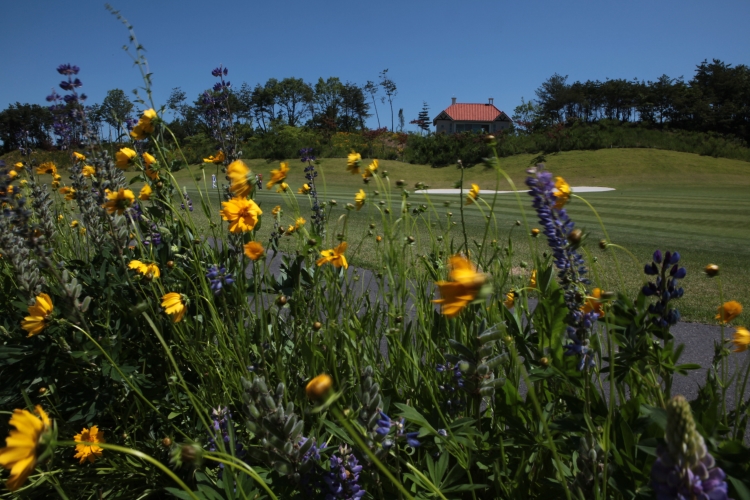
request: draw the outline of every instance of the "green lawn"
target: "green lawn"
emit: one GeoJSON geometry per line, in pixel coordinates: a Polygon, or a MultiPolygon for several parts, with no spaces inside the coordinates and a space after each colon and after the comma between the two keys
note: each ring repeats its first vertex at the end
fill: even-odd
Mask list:
{"type": "MultiPolygon", "coordinates": [[[[613,255],[617,256],[625,278],[624,289],[636,292],[644,282],[642,268],[655,248],[680,251],[689,276],[682,282],[686,292],[680,307],[684,320],[711,322],[719,302],[717,280],[707,279],[701,271],[708,262],[720,265],[725,299],[746,302],[750,294],[750,206],[750,163],[734,160],[652,149],[610,149],[606,150],[565,152],[546,157],[546,167],[556,175],[561,175],[573,186],[610,186],[617,191],[582,195],[599,211],[612,241],[629,249],[637,259],[637,266],[624,251],[601,251],[596,243],[604,236],[593,212],[580,200],[571,200],[568,211],[576,224],[588,232],[587,249],[597,262],[591,262],[603,288],[620,289],[613,255]]],[[[423,182],[434,188],[452,188],[461,175],[455,166],[437,169],[391,161],[381,161],[379,172],[388,171],[392,200],[396,212],[401,189],[395,187],[396,180],[404,180],[412,208],[424,203],[432,207],[424,216],[426,223],[416,224],[411,230],[417,242],[412,250],[418,254],[426,251],[430,243],[428,224],[432,231],[444,231],[446,252],[451,239],[462,240],[460,225],[450,226],[446,212],[453,212],[452,221],[460,222],[459,196],[415,194],[413,187],[416,182],[423,182]]],[[[370,201],[385,197],[385,188],[378,197],[374,195],[375,183],[364,185],[360,176],[347,173],[345,159],[324,159],[319,166],[318,188],[322,200],[338,200],[329,217],[333,222],[346,212],[345,205],[354,202],[354,193],[363,187],[370,201]]],[[[350,213],[346,239],[350,242],[350,260],[357,265],[373,269],[378,265],[375,239],[367,236],[370,224],[375,224],[374,234],[382,234],[382,219],[374,204],[368,204],[362,211],[350,213]]],[[[529,237],[513,222],[523,219],[515,194],[498,195],[495,208],[499,231],[489,237],[505,245],[511,230],[515,265],[529,260],[529,237]]],[[[208,220],[201,212],[196,184],[190,176],[207,181],[211,206],[219,208],[219,192],[210,189],[210,176],[213,172],[223,182],[223,175],[215,166],[199,166],[177,172],[175,177],[186,186],[196,208],[193,215],[200,226],[208,227],[208,220]]],[[[501,159],[501,165],[519,189],[524,189],[525,171],[534,159],[533,154],[501,159]]],[[[468,239],[482,241],[485,219],[476,204],[465,208],[468,239]]],[[[474,181],[484,189],[494,189],[497,177],[494,171],[478,166],[465,170],[465,187],[474,181]]],[[[282,196],[265,188],[255,199],[267,213],[277,204],[286,205],[285,223],[292,223],[295,209],[285,204],[282,196]]],[[[287,180],[294,193],[304,182],[303,163],[295,159],[289,161],[292,170],[287,180]]],[[[262,173],[265,183],[270,179],[270,170],[278,167],[278,162],[247,160],[253,171],[262,173]]],[[[520,193],[529,227],[538,225],[528,195],[520,193]]],[[[309,203],[306,196],[296,196],[301,215],[309,220],[309,203]]],[[[267,239],[272,225],[268,217],[257,239],[267,239]]],[[[543,252],[546,242],[541,238],[531,242],[543,252]]],[[[749,323],[750,313],[745,312],[737,324],[749,323]]],[[[509,184],[502,179],[499,190],[510,190],[509,184]]],[[[484,200],[491,205],[492,195],[483,195],[484,200]]],[[[214,210],[213,221],[219,223],[218,216],[214,210]]],[[[331,239],[340,228],[329,232],[331,239]]]]}
{"type": "MultiPolygon", "coordinates": [[[[622,266],[626,290],[636,291],[643,283],[642,267],[656,248],[679,251],[690,274],[683,282],[686,292],[680,307],[684,320],[712,322],[718,303],[718,280],[707,279],[701,271],[708,262],[720,265],[725,300],[734,299],[743,302],[750,294],[750,250],[750,199],[746,194],[750,184],[750,163],[669,151],[642,149],[612,149],[608,150],[566,152],[546,157],[547,168],[555,174],[563,176],[574,186],[612,186],[616,191],[582,195],[599,211],[612,241],[627,248],[636,257],[637,265],[625,251],[599,249],[598,242],[604,235],[596,217],[581,200],[572,200],[568,210],[574,221],[589,234],[587,248],[596,260],[593,264],[600,283],[609,290],[620,287],[613,252],[622,266]]],[[[437,169],[391,161],[381,161],[380,171],[388,171],[392,196],[397,200],[401,191],[395,187],[396,180],[405,180],[412,208],[425,202],[435,209],[425,214],[427,224],[419,224],[413,235],[417,240],[415,252],[424,252],[429,243],[428,223],[435,230],[446,229],[446,241],[463,239],[459,225],[450,227],[446,213],[453,212],[451,220],[460,222],[459,196],[436,195],[428,196],[413,192],[415,182],[423,182],[434,188],[451,188],[460,177],[460,171],[453,167],[437,169]]],[[[375,182],[365,186],[360,176],[347,173],[345,159],[324,159],[319,167],[321,174],[317,180],[322,200],[338,200],[330,219],[335,219],[346,212],[344,204],[354,202],[354,193],[364,187],[370,201],[374,199],[375,182]]],[[[351,262],[364,267],[376,268],[377,260],[374,239],[366,236],[370,223],[376,224],[375,234],[380,234],[381,218],[374,205],[368,204],[361,212],[351,211],[347,236],[352,251],[351,262]]],[[[500,230],[489,238],[505,242],[511,229],[515,255],[514,264],[529,260],[528,236],[513,223],[523,218],[515,195],[504,194],[497,197],[495,212],[500,230]]],[[[524,188],[525,171],[534,155],[519,155],[500,162],[520,190],[524,188]]],[[[469,239],[481,241],[484,230],[484,218],[476,204],[464,209],[469,239]]],[[[484,189],[494,189],[497,177],[494,171],[478,166],[465,171],[465,186],[474,181],[484,189]]],[[[264,190],[255,197],[265,211],[283,202],[283,198],[273,190],[264,190]]],[[[304,181],[303,164],[296,160],[289,160],[292,170],[287,180],[294,192],[304,181]]],[[[248,160],[250,167],[268,180],[271,169],[278,168],[278,162],[248,160]]],[[[529,227],[537,225],[528,195],[522,192],[521,197],[529,227]]],[[[177,178],[186,182],[194,200],[198,193],[191,185],[190,173],[186,170],[178,173],[177,178]]],[[[301,216],[309,217],[307,196],[297,196],[301,216]]],[[[195,166],[190,169],[194,176],[202,177],[201,166],[195,166]]],[[[539,239],[532,242],[543,252],[546,241],[539,239]]],[[[207,178],[217,169],[208,165],[204,170],[207,178]]],[[[499,190],[507,190],[511,187],[503,179],[499,190]]],[[[265,238],[270,230],[268,223],[260,235],[265,238]]],[[[218,204],[218,193],[211,194],[212,203],[218,204]]],[[[482,195],[486,202],[492,204],[492,196],[482,195]]],[[[290,223],[293,210],[287,210],[290,223]]],[[[739,320],[747,322],[746,312],[739,320]]],[[[207,221],[199,213],[196,219],[207,221]]]]}

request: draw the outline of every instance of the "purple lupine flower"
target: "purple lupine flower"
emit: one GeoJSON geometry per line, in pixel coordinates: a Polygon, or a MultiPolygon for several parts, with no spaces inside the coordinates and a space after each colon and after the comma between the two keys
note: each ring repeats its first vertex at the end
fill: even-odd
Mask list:
{"type": "Polygon", "coordinates": [[[225,266],[220,268],[215,265],[210,267],[206,276],[210,281],[210,287],[214,294],[219,296],[224,286],[230,285],[235,282],[231,274],[227,272],[225,266]]]}
{"type": "Polygon", "coordinates": [[[62,75],[67,75],[69,76],[78,74],[81,69],[77,66],[69,64],[62,64],[57,68],[57,72],[62,75]]]}
{"type": "Polygon", "coordinates": [[[318,234],[322,235],[325,228],[325,213],[320,205],[315,184],[315,178],[319,175],[315,169],[313,152],[313,148],[305,148],[300,150],[301,161],[309,164],[304,168],[306,182],[310,187],[310,192],[308,193],[312,200],[312,220],[313,226],[318,234]]]}
{"type": "Polygon", "coordinates": [[[679,299],[684,295],[684,289],[679,284],[677,280],[685,278],[688,271],[683,267],[678,266],[681,257],[679,253],[666,251],[662,259],[662,254],[660,250],[655,250],[653,257],[653,262],[644,266],[644,273],[649,276],[656,276],[655,281],[647,283],[642,289],[642,293],[646,296],[654,296],[658,298],[657,302],[649,305],[649,313],[655,316],[652,320],[663,329],[675,324],[680,320],[680,312],[668,303],[673,299],[679,299]]]}
{"type": "Polygon", "coordinates": [[[567,355],[576,355],[579,359],[577,366],[579,371],[594,366],[594,354],[589,345],[589,339],[593,326],[599,315],[595,313],[584,314],[580,312],[584,295],[580,290],[590,283],[586,277],[587,271],[583,258],[577,249],[578,245],[572,237],[575,227],[564,208],[557,208],[556,186],[551,173],[544,170],[544,165],[539,166],[526,170],[529,175],[525,182],[530,189],[529,194],[534,197],[533,204],[553,255],[555,267],[559,270],[558,275],[569,312],[566,322],[568,323],[567,335],[571,343],[565,346],[567,355]]]}
{"type": "Polygon", "coordinates": [[[342,456],[341,458],[334,454],[330,459],[330,470],[322,477],[327,489],[325,500],[345,499],[352,500],[361,498],[367,493],[359,483],[359,478],[362,468],[357,459],[348,449],[341,447],[339,452],[342,456]]]}
{"type": "Polygon", "coordinates": [[[651,469],[651,486],[658,500],[686,500],[693,499],[728,500],[728,486],[725,480],[726,476],[722,469],[715,466],[715,462],[711,454],[707,453],[694,468],[681,468],[671,457],[666,447],[660,446],[657,451],[657,459],[651,469]]]}

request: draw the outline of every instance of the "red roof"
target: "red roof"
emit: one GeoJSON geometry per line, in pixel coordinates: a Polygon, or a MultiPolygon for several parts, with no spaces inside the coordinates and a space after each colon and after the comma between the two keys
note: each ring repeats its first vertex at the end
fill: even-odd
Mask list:
{"type": "Polygon", "coordinates": [[[456,121],[477,121],[486,122],[495,120],[502,112],[492,104],[484,103],[455,103],[443,111],[456,121]]]}

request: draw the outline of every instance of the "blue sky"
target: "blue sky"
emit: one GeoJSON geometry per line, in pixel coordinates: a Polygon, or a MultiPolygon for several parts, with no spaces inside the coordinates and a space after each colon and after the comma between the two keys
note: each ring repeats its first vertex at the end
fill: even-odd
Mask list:
{"type": "MultiPolygon", "coordinates": [[[[191,100],[215,82],[209,72],[220,63],[229,68],[232,85],[264,83],[268,78],[300,77],[310,82],[333,76],[360,84],[376,79],[385,67],[398,87],[393,114],[403,107],[407,122],[416,117],[425,100],[433,117],[448,105],[453,95],[460,102],[485,102],[488,97],[510,115],[524,96],[528,100],[543,81],[556,72],[575,80],[618,78],[657,79],[661,74],[689,79],[701,60],[716,58],[732,64],[750,64],[750,4],[747,0],[681,1],[664,0],[592,1],[500,1],[384,0],[368,2],[337,1],[221,1],[113,0],[113,5],[133,24],[140,42],[146,46],[157,104],[163,104],[173,87],[183,87],[191,100]]],[[[128,42],[128,31],[97,1],[26,0],[1,2],[0,13],[5,21],[0,36],[5,70],[0,74],[0,107],[17,101],[41,104],[61,78],[54,68],[68,62],[81,67],[80,77],[91,102],[101,102],[108,89],[120,88],[128,92],[142,85],[138,71],[121,47],[128,42]]],[[[390,111],[378,102],[381,122],[390,124],[390,111]]],[[[374,115],[367,125],[377,126],[374,115]]]]}

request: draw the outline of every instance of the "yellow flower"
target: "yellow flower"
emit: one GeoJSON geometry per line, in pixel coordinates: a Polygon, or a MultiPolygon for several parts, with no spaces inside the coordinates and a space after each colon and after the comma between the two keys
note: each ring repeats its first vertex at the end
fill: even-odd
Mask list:
{"type": "Polygon", "coordinates": [[[81,174],[85,177],[91,177],[91,176],[96,174],[96,172],[95,167],[94,167],[90,165],[85,165],[82,169],[81,174]]]}
{"type": "MultiPolygon", "coordinates": [[[[267,189],[269,189],[276,184],[281,183],[285,180],[290,169],[287,162],[281,162],[279,170],[271,170],[271,178],[267,184],[267,189]]],[[[286,191],[286,189],[283,190],[286,191]]]]}
{"type": "Polygon", "coordinates": [[[293,225],[289,225],[286,230],[285,233],[288,235],[290,235],[294,233],[297,229],[297,227],[293,225]]]}
{"type": "Polygon", "coordinates": [[[265,251],[262,245],[258,242],[254,241],[250,241],[244,245],[244,254],[253,261],[256,261],[265,255],[265,251]]]}
{"type": "Polygon", "coordinates": [[[227,177],[230,181],[230,191],[234,196],[244,198],[250,194],[254,186],[255,178],[250,169],[242,160],[236,160],[229,165],[227,169],[227,177]]]}
{"type": "Polygon", "coordinates": [[[143,161],[146,166],[149,166],[157,162],[157,161],[154,156],[147,152],[144,152],[142,155],[143,161]]]}
{"type": "Polygon", "coordinates": [[[302,226],[306,224],[306,220],[304,218],[300,217],[298,217],[295,222],[295,227],[298,229],[302,226]]]}
{"type": "Polygon", "coordinates": [[[471,188],[467,196],[466,201],[466,205],[469,205],[473,203],[479,198],[480,190],[479,186],[476,184],[471,184],[471,188]]]}
{"type": "Polygon", "coordinates": [[[366,197],[366,193],[361,188],[357,194],[355,194],[355,204],[356,208],[358,211],[364,206],[366,197]]]}
{"type": "Polygon", "coordinates": [[[184,296],[178,293],[172,292],[163,295],[161,305],[164,309],[165,313],[173,316],[172,321],[176,323],[182,320],[186,311],[186,308],[184,296]]]}
{"type": "Polygon", "coordinates": [[[71,187],[63,187],[59,189],[60,194],[61,194],[65,195],[65,199],[68,201],[75,199],[75,189],[71,187]]]}
{"type": "Polygon", "coordinates": [[[57,219],[59,220],[57,221],[62,221],[64,220],[64,216],[61,214],[59,214],[57,219]]]}
{"type": "Polygon", "coordinates": [[[348,268],[348,264],[344,255],[343,255],[347,248],[347,242],[341,242],[338,246],[332,249],[322,251],[321,253],[322,257],[316,261],[317,266],[320,266],[326,263],[331,263],[335,267],[339,268],[340,267],[348,268]]]}
{"type": "Polygon", "coordinates": [[[287,183],[286,182],[282,182],[278,187],[277,189],[277,193],[287,192],[285,191],[287,191],[289,187],[287,183]]]}
{"type": "Polygon", "coordinates": [[[132,260],[128,266],[131,269],[135,270],[148,278],[160,278],[160,271],[158,266],[154,263],[144,263],[140,261],[136,260],[132,260]]]}
{"type": "Polygon", "coordinates": [[[272,209],[272,215],[277,216],[281,211],[281,207],[279,204],[272,209]]]}
{"type": "Polygon", "coordinates": [[[304,185],[298,189],[298,194],[306,194],[310,193],[311,189],[311,188],[308,183],[302,184],[304,185]]]}
{"type": "Polygon", "coordinates": [[[6,484],[9,490],[14,491],[21,487],[36,467],[38,454],[41,450],[40,442],[44,441],[43,437],[51,428],[51,421],[42,407],[37,405],[35,411],[39,418],[27,410],[15,409],[8,425],[15,427],[6,439],[6,447],[0,449],[0,466],[10,470],[10,476],[6,484]]]}
{"type": "Polygon", "coordinates": [[[56,173],[54,173],[53,176],[53,180],[57,182],[59,182],[61,179],[61,175],[59,175],[56,173]]]}
{"type": "Polygon", "coordinates": [[[52,162],[44,162],[37,167],[36,172],[38,174],[49,174],[54,176],[57,175],[57,169],[56,165],[52,162]]]}
{"type": "Polygon", "coordinates": [[[514,291],[511,291],[506,294],[506,299],[503,303],[508,309],[512,308],[514,306],[515,300],[515,295],[514,291]]]}
{"type": "Polygon", "coordinates": [[[347,169],[350,173],[354,174],[358,174],[361,163],[361,158],[362,160],[360,153],[353,152],[348,155],[347,162],[347,169]]]}
{"type": "Polygon", "coordinates": [[[79,233],[81,236],[85,235],[87,230],[86,229],[85,227],[80,227],[79,229],[79,233]]]}
{"type": "Polygon", "coordinates": [[[139,199],[143,201],[145,201],[149,200],[152,193],[152,190],[148,184],[145,184],[141,189],[139,193],[139,199]]]}
{"type": "Polygon", "coordinates": [[[368,178],[374,176],[374,175],[377,170],[379,166],[378,160],[374,159],[372,163],[366,168],[363,174],[362,173],[363,178],[368,178]]]}
{"type": "Polygon", "coordinates": [[[106,209],[109,214],[113,214],[116,212],[120,215],[128,208],[131,206],[135,199],[134,193],[128,189],[121,188],[116,192],[110,192],[107,194],[108,200],[102,207],[106,209]]]}
{"type": "Polygon", "coordinates": [[[750,332],[747,328],[743,327],[736,327],[735,331],[731,340],[731,342],[734,346],[733,352],[743,352],[747,350],[750,343],[750,332]]]}
{"type": "Polygon", "coordinates": [[[581,310],[585,314],[592,312],[597,313],[599,318],[603,318],[605,314],[602,308],[602,303],[601,299],[602,295],[602,290],[599,288],[595,288],[592,290],[591,297],[587,298],[581,310]]]}
{"type": "MultiPolygon", "coordinates": [[[[95,444],[76,444],[76,453],[73,457],[80,459],[80,464],[83,464],[87,460],[92,463],[102,455],[103,449],[95,444]]],[[[100,431],[97,426],[91,426],[91,429],[85,428],[78,434],[74,435],[74,441],[78,443],[105,443],[103,436],[103,432],[100,431]]]]}
{"type": "Polygon", "coordinates": [[[82,154],[77,152],[73,152],[73,156],[76,162],[77,161],[84,161],[86,160],[86,156],[82,154]]]}
{"type": "Polygon", "coordinates": [[[307,384],[306,389],[307,397],[311,400],[318,400],[325,396],[332,387],[332,380],[330,376],[326,374],[321,374],[314,378],[307,384]]]}
{"type": "Polygon", "coordinates": [[[26,179],[22,179],[19,183],[20,186],[24,186],[26,185],[28,181],[26,179]]]}
{"type": "Polygon", "coordinates": [[[53,189],[57,189],[59,186],[59,181],[53,181],[51,184],[51,185],[53,189]]]}
{"type": "Polygon", "coordinates": [[[70,227],[72,228],[76,228],[78,226],[79,222],[78,220],[74,220],[70,223],[70,227]]]}
{"type": "Polygon", "coordinates": [[[151,154],[144,152],[142,156],[145,165],[144,172],[151,180],[158,180],[159,176],[158,172],[153,167],[157,162],[155,158],[151,154]]]}
{"type": "Polygon", "coordinates": [[[714,318],[724,323],[728,323],[734,319],[742,313],[742,306],[739,302],[735,301],[729,301],[720,306],[717,310],[717,314],[714,318]]]}
{"type": "Polygon", "coordinates": [[[19,169],[21,169],[25,167],[24,163],[22,162],[18,162],[14,164],[14,168],[19,169]]]}
{"type": "Polygon", "coordinates": [[[568,183],[561,177],[556,177],[555,182],[555,190],[553,193],[556,199],[555,208],[558,210],[562,209],[564,206],[570,199],[571,189],[568,183]]]}
{"type": "Polygon", "coordinates": [[[258,221],[258,216],[262,214],[262,210],[253,200],[236,197],[226,202],[222,202],[222,209],[220,213],[223,219],[230,222],[229,229],[231,233],[239,233],[253,230],[258,221]]]}
{"type": "Polygon", "coordinates": [[[223,163],[225,160],[225,156],[223,152],[224,151],[218,151],[216,155],[216,156],[211,155],[207,158],[203,159],[204,163],[208,163],[219,164],[223,163]]]}
{"type": "Polygon", "coordinates": [[[486,282],[487,276],[481,273],[478,273],[476,267],[465,257],[461,255],[455,255],[450,258],[449,263],[451,270],[449,274],[450,281],[440,281],[436,283],[440,291],[441,298],[433,301],[435,303],[442,304],[442,314],[450,318],[458,315],[463,308],[471,302],[475,300],[479,292],[486,282]]]}
{"type": "Polygon", "coordinates": [[[41,293],[36,298],[34,304],[28,307],[29,316],[25,317],[21,324],[22,328],[28,332],[28,337],[32,337],[42,332],[47,325],[49,318],[53,312],[54,306],[50,297],[45,293],[41,293]]]}
{"type": "Polygon", "coordinates": [[[11,181],[15,179],[18,175],[18,174],[19,173],[14,170],[9,170],[8,175],[11,181]]]}
{"type": "Polygon", "coordinates": [[[382,241],[382,237],[383,236],[379,235],[377,236],[376,237],[376,242],[380,243],[382,241]]]}
{"type": "Polygon", "coordinates": [[[537,237],[540,233],[540,229],[536,228],[534,228],[531,230],[531,234],[533,237],[537,237]]]}
{"type": "Polygon", "coordinates": [[[537,271],[533,270],[530,277],[529,283],[529,287],[533,289],[537,289],[537,271]]]}
{"type": "Polygon", "coordinates": [[[153,121],[158,117],[154,109],[147,109],[143,114],[138,123],[129,134],[135,140],[141,140],[146,138],[146,137],[154,132],[154,128],[153,121]]]}
{"type": "Polygon", "coordinates": [[[115,153],[116,163],[116,167],[123,169],[127,169],[132,160],[136,158],[137,154],[134,150],[126,147],[121,149],[115,153]]]}

